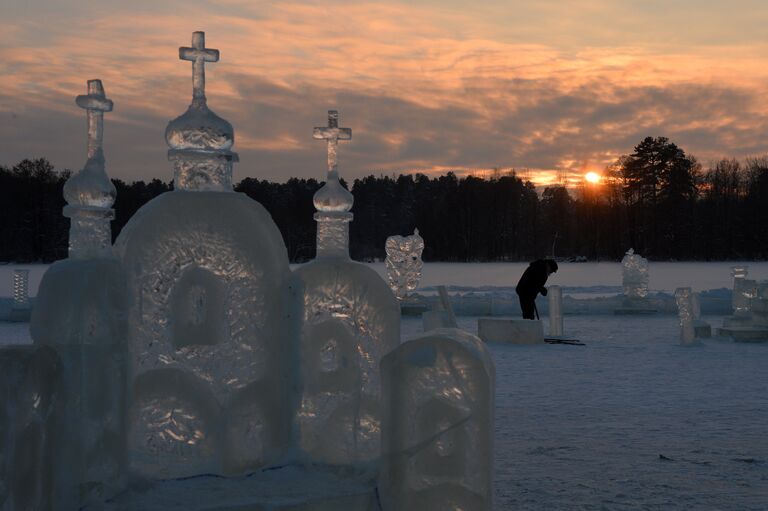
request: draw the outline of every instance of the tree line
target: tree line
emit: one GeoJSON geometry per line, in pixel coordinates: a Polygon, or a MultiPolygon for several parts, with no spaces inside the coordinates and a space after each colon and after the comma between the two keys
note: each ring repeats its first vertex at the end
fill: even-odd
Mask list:
{"type": "MultiPolygon", "coordinates": [[[[584,183],[578,187],[550,186],[540,190],[513,171],[484,178],[472,176],[460,177],[451,172],[435,177],[420,174],[392,176],[367,176],[350,184],[355,200],[349,247],[354,260],[383,259],[386,236],[410,234],[417,227],[426,242],[425,261],[517,261],[545,257],[619,260],[628,247],[655,260],[768,259],[768,156],[743,160],[725,159],[711,163],[706,169],[692,156],[664,137],[648,137],[605,169],[600,184],[584,183]]],[[[62,188],[71,171],[57,171],[46,159],[23,160],[12,168],[0,166],[0,262],[49,262],[66,257],[69,221],[63,214],[62,188]]],[[[262,204],[271,214],[283,236],[291,262],[309,261],[315,254],[315,230],[313,196],[322,184],[314,179],[291,178],[283,184],[247,177],[234,187],[262,204]]],[[[117,193],[112,233],[115,238],[134,213],[149,200],[172,189],[172,184],[156,179],[129,183],[113,178],[117,193]]]]}

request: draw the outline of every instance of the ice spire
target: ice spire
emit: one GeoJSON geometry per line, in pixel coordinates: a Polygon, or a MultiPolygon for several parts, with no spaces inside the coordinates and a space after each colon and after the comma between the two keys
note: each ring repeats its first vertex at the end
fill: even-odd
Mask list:
{"type": "Polygon", "coordinates": [[[113,102],[106,97],[101,80],[95,79],[87,82],[87,94],[77,96],[75,104],[87,110],[88,130],[88,158],[83,169],[68,179],[65,184],[63,194],[68,204],[64,209],[64,215],[71,219],[69,242],[69,257],[76,258],[101,257],[111,255],[111,235],[110,222],[114,215],[114,210],[110,208],[114,202],[116,190],[106,173],[103,151],[103,113],[112,111],[113,102]]]}
{"type": "Polygon", "coordinates": [[[348,225],[354,216],[349,212],[352,207],[354,199],[352,194],[343,187],[339,181],[337,152],[339,140],[350,140],[353,132],[348,128],[339,128],[338,123],[339,113],[335,110],[328,110],[328,127],[314,127],[313,138],[327,141],[327,158],[328,170],[326,183],[314,194],[313,201],[318,213],[313,216],[318,223],[317,232],[317,257],[348,257],[348,225]]]}
{"type": "Polygon", "coordinates": [[[168,124],[165,135],[166,141],[170,148],[168,155],[169,160],[174,162],[174,184],[176,189],[190,191],[232,191],[232,163],[238,161],[238,155],[230,150],[234,142],[234,131],[230,123],[218,116],[208,108],[205,93],[205,63],[219,61],[219,50],[205,48],[205,32],[194,32],[192,36],[192,47],[179,47],[179,59],[192,62],[193,85],[193,95],[192,102],[185,113],[168,124]]]}

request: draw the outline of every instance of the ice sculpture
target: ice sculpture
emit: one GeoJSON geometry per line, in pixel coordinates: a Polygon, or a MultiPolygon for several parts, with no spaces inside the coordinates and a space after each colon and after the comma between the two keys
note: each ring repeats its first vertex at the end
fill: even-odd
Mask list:
{"type": "Polygon", "coordinates": [[[551,336],[563,336],[563,331],[562,297],[562,290],[560,286],[553,285],[548,288],[549,320],[549,332],[551,336]]]}
{"type": "Polygon", "coordinates": [[[419,234],[418,229],[415,229],[413,235],[407,236],[391,236],[387,238],[385,248],[387,256],[385,262],[389,286],[399,300],[406,298],[409,293],[417,289],[422,276],[423,263],[421,256],[424,249],[424,240],[419,234]]]}
{"type": "Polygon", "coordinates": [[[191,47],[179,49],[180,59],[193,61],[193,99],[186,113],[167,124],[168,159],[173,162],[175,191],[163,194],[143,206],[121,232],[114,249],[127,271],[131,306],[129,313],[129,387],[131,391],[128,438],[131,469],[147,477],[172,478],[207,473],[236,474],[253,470],[276,461],[286,452],[290,439],[294,384],[289,366],[297,332],[292,331],[299,320],[298,305],[283,238],[265,208],[231,188],[231,172],[238,155],[231,150],[235,135],[231,125],[208,109],[204,88],[204,64],[218,60],[219,52],[205,47],[204,32],[194,32],[191,47]]]}
{"type": "Polygon", "coordinates": [[[648,260],[635,253],[631,247],[626,253],[622,260],[623,276],[623,288],[624,294],[627,300],[632,301],[642,300],[647,296],[649,279],[648,268],[648,260]]]}
{"type": "Polygon", "coordinates": [[[386,284],[373,269],[350,260],[348,245],[348,225],[352,218],[353,196],[339,182],[337,160],[338,140],[350,140],[352,130],[338,127],[338,112],[332,109],[328,114],[328,127],[314,128],[314,138],[327,141],[328,169],[326,184],[314,195],[317,226],[317,256],[315,260],[297,269],[296,273],[304,283],[304,317],[300,348],[301,373],[303,381],[301,400],[297,419],[299,430],[299,446],[310,460],[335,465],[346,465],[374,461],[380,457],[380,376],[379,361],[399,343],[400,316],[398,302],[386,284]]]}
{"type": "Polygon", "coordinates": [[[748,318],[751,314],[751,301],[756,295],[756,281],[746,278],[748,274],[748,266],[740,266],[731,267],[734,284],[732,299],[732,306],[735,318],[748,318]]]}
{"type": "Polygon", "coordinates": [[[495,383],[494,366],[487,348],[476,336],[457,329],[436,329],[425,333],[422,337],[402,344],[382,360],[383,397],[383,443],[384,459],[379,488],[384,510],[403,511],[441,510],[450,511],[490,511],[492,506],[493,427],[495,383]]]}
{"type": "Polygon", "coordinates": [[[678,310],[680,325],[680,336],[681,344],[686,345],[695,342],[694,315],[694,306],[693,293],[690,287],[677,288],[675,292],[675,298],[678,310]]]}
{"type": "Polygon", "coordinates": [[[122,485],[125,456],[125,380],[126,294],[125,277],[119,262],[112,257],[110,220],[113,216],[114,187],[105,172],[102,146],[103,112],[112,110],[112,102],[106,98],[101,80],[88,80],[88,95],[77,96],[76,103],[88,111],[88,159],[83,169],[68,180],[64,187],[64,195],[68,203],[63,213],[71,218],[69,259],[56,262],[46,272],[41,282],[31,320],[30,330],[35,344],[52,347],[61,359],[65,390],[62,398],[67,403],[62,414],[63,425],[51,440],[53,455],[60,460],[66,460],[68,485],[55,497],[62,509],[74,509],[115,492],[122,485]]]}
{"type": "Polygon", "coordinates": [[[88,94],[77,96],[76,101],[77,105],[87,110],[88,132],[88,141],[87,160],[83,169],[68,179],[64,187],[64,196],[68,204],[64,209],[64,215],[71,219],[69,242],[69,255],[73,258],[102,257],[109,255],[111,248],[111,237],[110,222],[114,217],[114,212],[111,208],[115,198],[115,188],[105,172],[103,149],[103,113],[112,111],[113,102],[106,98],[101,80],[88,80],[87,85],[88,94]]]}

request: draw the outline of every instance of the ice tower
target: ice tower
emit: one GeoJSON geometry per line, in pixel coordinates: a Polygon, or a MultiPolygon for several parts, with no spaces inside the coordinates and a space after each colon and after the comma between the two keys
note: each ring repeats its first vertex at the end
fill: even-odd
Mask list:
{"type": "Polygon", "coordinates": [[[314,128],[314,138],[327,141],[328,169],[326,184],[314,195],[317,226],[317,258],[295,271],[304,283],[304,318],[300,348],[301,370],[303,385],[298,419],[300,447],[310,460],[335,465],[346,465],[377,461],[380,456],[380,359],[399,344],[400,312],[398,302],[385,282],[375,271],[349,258],[348,226],[352,218],[353,195],[339,183],[337,160],[338,140],[351,140],[351,129],[338,127],[338,112],[332,109],[328,114],[328,126],[314,128]]]}
{"type": "Polygon", "coordinates": [[[194,32],[191,47],[180,47],[179,59],[192,61],[193,99],[186,112],[169,123],[165,134],[174,168],[174,191],[161,195],[141,208],[124,228],[114,247],[128,274],[130,300],[128,366],[130,399],[128,440],[131,469],[145,476],[166,478],[209,473],[237,474],[264,466],[280,458],[290,444],[293,384],[289,367],[295,336],[290,326],[298,322],[286,248],[270,215],[260,204],[232,190],[232,165],[238,155],[230,150],[234,141],[233,127],[208,108],[205,93],[204,65],[218,60],[220,52],[205,47],[204,32],[194,32]]]}
{"type": "Polygon", "coordinates": [[[64,196],[68,204],[63,213],[70,218],[69,258],[55,263],[46,272],[40,286],[30,328],[35,344],[52,347],[61,359],[63,384],[60,397],[64,413],[61,429],[49,440],[53,442],[53,455],[59,460],[66,460],[67,469],[56,474],[60,489],[53,497],[63,509],[78,508],[82,503],[97,500],[114,491],[121,483],[125,461],[125,372],[124,365],[127,305],[125,276],[119,261],[112,256],[110,221],[113,217],[114,187],[106,174],[103,147],[103,114],[112,110],[114,104],[106,96],[101,80],[88,80],[87,94],[76,97],[77,106],[86,109],[88,131],[87,160],[82,170],[70,177],[64,187],[64,196]]]}

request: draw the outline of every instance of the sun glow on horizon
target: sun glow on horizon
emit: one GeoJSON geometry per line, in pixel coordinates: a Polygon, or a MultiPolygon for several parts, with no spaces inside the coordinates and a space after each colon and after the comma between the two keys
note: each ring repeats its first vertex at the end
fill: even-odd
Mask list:
{"type": "Polygon", "coordinates": [[[595,184],[599,183],[601,180],[601,176],[595,172],[590,171],[585,174],[584,177],[585,180],[590,183],[595,184]]]}

